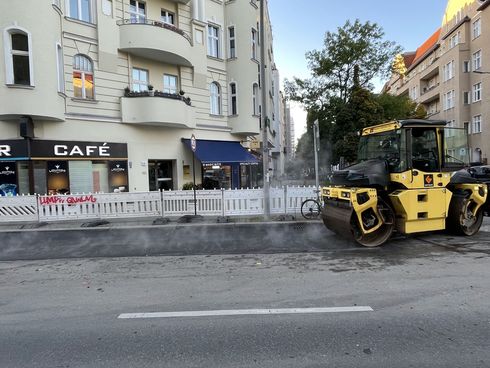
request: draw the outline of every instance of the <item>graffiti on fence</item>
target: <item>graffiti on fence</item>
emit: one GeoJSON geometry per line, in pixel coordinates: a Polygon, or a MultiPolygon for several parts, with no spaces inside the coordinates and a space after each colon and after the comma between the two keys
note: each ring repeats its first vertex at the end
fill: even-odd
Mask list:
{"type": "Polygon", "coordinates": [[[82,195],[78,196],[67,196],[69,197],[54,196],[40,197],[39,200],[40,205],[44,206],[48,205],[57,204],[64,204],[73,205],[85,203],[97,203],[97,198],[93,195],[82,195]]]}

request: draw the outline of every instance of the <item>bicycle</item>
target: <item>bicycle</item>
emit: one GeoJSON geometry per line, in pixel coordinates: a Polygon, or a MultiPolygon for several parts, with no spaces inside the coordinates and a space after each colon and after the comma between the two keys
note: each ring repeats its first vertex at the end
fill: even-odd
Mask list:
{"type": "Polygon", "coordinates": [[[317,199],[312,199],[312,198],[304,200],[301,205],[301,213],[304,218],[310,220],[319,218],[321,214],[322,205],[321,204],[318,194],[321,191],[317,191],[317,199]]]}

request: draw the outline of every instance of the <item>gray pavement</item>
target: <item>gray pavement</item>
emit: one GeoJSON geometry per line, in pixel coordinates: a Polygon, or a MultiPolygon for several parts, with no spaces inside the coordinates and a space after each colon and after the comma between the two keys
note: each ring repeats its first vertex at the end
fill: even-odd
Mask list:
{"type": "MultiPolygon", "coordinates": [[[[200,221],[188,223],[175,221],[161,223],[152,218],[121,221],[99,222],[69,222],[51,223],[38,227],[40,224],[1,224],[0,229],[0,261],[11,260],[25,260],[91,257],[119,257],[169,255],[190,255],[304,252],[331,251],[337,249],[342,250],[352,246],[350,241],[340,238],[325,228],[321,221],[271,221],[265,222],[258,218],[247,218],[235,219],[230,222],[218,223],[214,218],[205,218],[200,221]]],[[[490,219],[486,218],[482,227],[482,235],[490,230],[490,219]]],[[[422,239],[428,235],[419,235],[422,239]]],[[[444,238],[444,233],[438,234],[444,238]]]]}
{"type": "Polygon", "coordinates": [[[111,258],[0,262],[0,367],[227,367],[490,367],[490,236],[483,232],[472,238],[459,238],[438,234],[395,240],[379,249],[359,248],[350,243],[341,243],[318,252],[303,253],[111,258]],[[339,306],[372,306],[374,312],[304,315],[251,316],[121,320],[117,318],[121,313],[191,311],[260,308],[338,307],[339,306]]]}

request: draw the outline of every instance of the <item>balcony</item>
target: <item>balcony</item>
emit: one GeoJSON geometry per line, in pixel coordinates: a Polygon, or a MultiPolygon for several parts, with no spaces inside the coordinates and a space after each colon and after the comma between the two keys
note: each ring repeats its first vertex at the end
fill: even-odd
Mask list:
{"type": "Polygon", "coordinates": [[[177,3],[184,4],[188,4],[191,0],[169,0],[174,2],[177,3]]]}
{"type": "Polygon", "coordinates": [[[422,91],[421,95],[419,98],[419,102],[426,104],[439,99],[440,98],[440,94],[439,83],[436,84],[429,87],[425,87],[422,91]]]}
{"type": "Polygon", "coordinates": [[[4,86],[0,87],[0,120],[16,120],[22,116],[29,116],[36,120],[56,121],[60,122],[65,120],[65,103],[64,98],[44,85],[38,87],[22,86],[4,86]]]}
{"type": "Polygon", "coordinates": [[[190,67],[193,67],[192,56],[192,39],[188,34],[173,25],[158,21],[146,19],[125,19],[117,22],[120,29],[120,50],[131,54],[165,63],[190,67]]]}
{"type": "Polygon", "coordinates": [[[191,106],[190,99],[179,95],[165,93],[157,91],[153,92],[132,92],[126,91],[125,96],[121,98],[122,122],[125,123],[166,127],[195,129],[196,123],[194,108],[191,106]]]}

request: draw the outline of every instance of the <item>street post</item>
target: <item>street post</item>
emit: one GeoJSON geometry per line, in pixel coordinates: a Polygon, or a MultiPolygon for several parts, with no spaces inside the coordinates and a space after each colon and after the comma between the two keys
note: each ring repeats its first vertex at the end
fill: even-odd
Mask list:
{"type": "Polygon", "coordinates": [[[196,183],[195,164],[195,152],[197,148],[197,143],[194,134],[192,134],[191,139],[192,158],[193,174],[193,183],[194,203],[194,215],[197,216],[197,204],[196,187],[196,183]]]}

